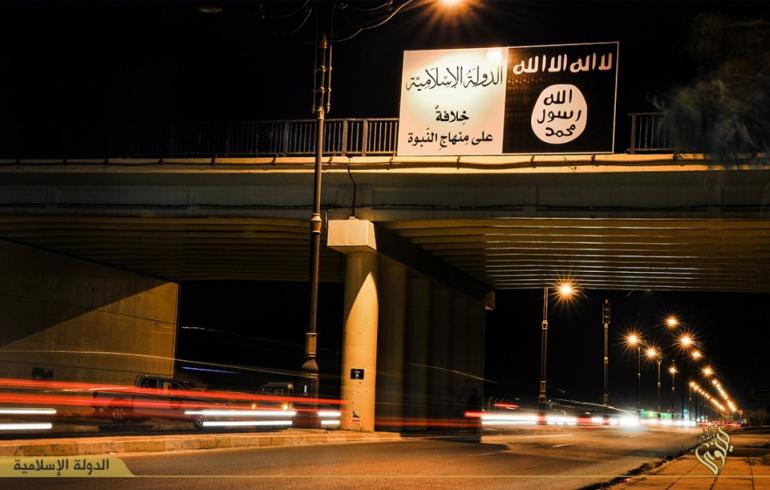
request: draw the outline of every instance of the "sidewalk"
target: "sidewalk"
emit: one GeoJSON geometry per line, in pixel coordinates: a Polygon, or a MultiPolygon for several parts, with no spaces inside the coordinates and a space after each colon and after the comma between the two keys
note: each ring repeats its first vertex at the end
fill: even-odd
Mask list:
{"type": "Polygon", "coordinates": [[[766,489],[770,490],[770,434],[734,434],[730,440],[736,449],[727,457],[726,465],[717,478],[690,453],[665,464],[645,474],[631,477],[626,482],[610,487],[616,489],[629,488],[635,490],[659,489],[663,488],[679,490],[692,489],[766,489]]]}
{"type": "Polygon", "coordinates": [[[256,433],[212,433],[168,435],[113,436],[34,439],[0,440],[0,456],[76,456],[121,453],[161,452],[212,449],[263,447],[296,446],[361,442],[392,442],[401,440],[400,434],[391,432],[375,432],[371,433],[337,430],[288,429],[278,432],[256,433]]]}

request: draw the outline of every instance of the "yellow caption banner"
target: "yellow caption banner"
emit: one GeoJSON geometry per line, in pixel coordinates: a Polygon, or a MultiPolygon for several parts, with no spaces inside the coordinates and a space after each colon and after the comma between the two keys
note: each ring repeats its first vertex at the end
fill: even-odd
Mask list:
{"type": "Polygon", "coordinates": [[[134,476],[121,459],[116,457],[96,456],[89,457],[83,456],[57,457],[51,456],[43,457],[0,457],[0,477],[130,477],[134,476]]]}

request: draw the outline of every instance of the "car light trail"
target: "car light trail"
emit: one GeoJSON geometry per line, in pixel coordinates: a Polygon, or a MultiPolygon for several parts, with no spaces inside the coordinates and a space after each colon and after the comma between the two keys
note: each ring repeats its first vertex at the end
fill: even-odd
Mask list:
{"type": "Polygon", "coordinates": [[[194,398],[198,399],[205,398],[231,400],[286,403],[290,402],[306,404],[315,403],[329,405],[340,405],[345,403],[341,400],[333,399],[309,398],[298,396],[289,396],[262,395],[225,391],[207,391],[148,388],[123,385],[98,384],[79,382],[57,381],[49,381],[9,378],[0,378],[0,386],[11,388],[46,389],[54,389],[72,391],[85,391],[89,392],[102,391],[130,394],[156,395],[162,397],[194,398]]]}
{"type": "Polygon", "coordinates": [[[17,408],[0,408],[0,415],[55,415],[58,411],[54,408],[23,408],[19,407],[17,408]]]}
{"type": "Polygon", "coordinates": [[[321,420],[321,425],[324,426],[336,426],[340,425],[340,420],[336,419],[338,420],[321,420]]]}
{"type": "MultiPolygon", "coordinates": [[[[497,425],[535,425],[538,421],[538,416],[533,414],[503,414],[491,413],[487,414],[485,413],[480,415],[482,425],[492,426],[497,425]]],[[[468,414],[469,417],[472,414],[468,414]]]]}
{"type": "Polygon", "coordinates": [[[52,429],[52,423],[48,422],[44,423],[0,423],[0,430],[4,431],[25,430],[48,430],[52,429]]]}
{"type": "Polygon", "coordinates": [[[593,424],[598,425],[602,425],[606,422],[605,421],[604,417],[600,416],[593,416],[590,418],[590,422],[593,424]]]}
{"type": "Polygon", "coordinates": [[[634,427],[638,426],[640,422],[638,417],[630,416],[623,416],[618,419],[620,427],[634,427]]]}
{"type": "Polygon", "coordinates": [[[288,427],[292,425],[292,420],[280,420],[276,421],[268,420],[261,420],[257,421],[253,420],[250,421],[238,420],[236,421],[202,421],[202,427],[247,427],[266,426],[277,427],[279,426],[288,427]]]}
{"type": "Polygon", "coordinates": [[[339,411],[327,410],[319,410],[318,412],[318,416],[322,418],[337,418],[341,417],[341,412],[339,411]]]}
{"type": "Polygon", "coordinates": [[[545,421],[549,425],[577,425],[577,418],[575,417],[555,415],[546,415],[545,421]]]}
{"type": "Polygon", "coordinates": [[[220,416],[239,417],[243,416],[252,417],[292,417],[296,415],[296,411],[280,410],[225,410],[210,409],[206,410],[186,410],[184,415],[197,415],[217,417],[220,416]]]}

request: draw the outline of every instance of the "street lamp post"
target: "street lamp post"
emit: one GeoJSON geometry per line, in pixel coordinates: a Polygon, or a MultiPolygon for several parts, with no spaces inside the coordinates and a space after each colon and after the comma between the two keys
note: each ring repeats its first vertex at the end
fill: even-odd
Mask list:
{"type": "MultiPolygon", "coordinates": [[[[321,207],[323,145],[324,141],[324,125],[325,113],[330,110],[331,78],[331,48],[325,33],[321,32],[319,36],[314,73],[315,84],[314,89],[313,111],[316,117],[316,136],[314,170],[313,208],[310,220],[310,283],[308,324],[305,342],[305,360],[302,366],[301,371],[307,385],[306,394],[314,400],[318,398],[319,388],[319,369],[317,361],[317,322],[320,252],[322,228],[321,207]]],[[[318,425],[316,420],[310,420],[307,425],[314,426],[318,425]]],[[[311,414],[316,404],[311,402],[311,414]]]]}
{"type": "MultiPolygon", "coordinates": [[[[541,325],[541,335],[540,378],[538,402],[541,407],[547,402],[547,383],[546,379],[547,357],[548,312],[549,291],[549,287],[545,287],[543,291],[543,317],[541,325]]],[[[557,292],[560,298],[566,299],[571,297],[574,293],[574,286],[569,282],[561,282],[557,288],[557,292]]]]}
{"type": "Polygon", "coordinates": [[[657,404],[656,411],[659,412],[661,411],[661,365],[662,359],[659,358],[657,361],[657,404]]]}
{"type": "Polygon", "coordinates": [[[637,411],[640,412],[641,410],[641,405],[640,401],[641,395],[641,369],[642,345],[641,339],[639,335],[635,333],[631,333],[626,336],[626,342],[631,348],[636,348],[637,352],[637,369],[636,373],[637,387],[637,411]]]}
{"type": "Polygon", "coordinates": [[[548,314],[548,292],[549,288],[545,286],[543,294],[543,317],[541,325],[541,338],[540,371],[540,378],[538,402],[541,405],[545,403],[547,399],[546,388],[546,358],[547,354],[548,314]]]}
{"type": "Polygon", "coordinates": [[[655,347],[651,346],[646,351],[646,355],[649,360],[657,360],[657,406],[656,411],[660,413],[661,397],[661,368],[662,356],[660,352],[655,347]]]}
{"type": "Polygon", "coordinates": [[[610,307],[609,302],[606,298],[604,301],[603,314],[604,351],[603,364],[603,384],[604,388],[603,397],[603,403],[606,407],[609,403],[608,386],[608,332],[610,320],[610,307]]]}
{"type": "Polygon", "coordinates": [[[676,384],[675,382],[677,370],[673,364],[669,369],[671,376],[671,390],[672,394],[671,403],[671,409],[672,417],[675,409],[675,388],[676,384]]]}
{"type": "MultiPolygon", "coordinates": [[[[335,40],[326,36],[325,30],[320,28],[316,40],[316,47],[314,71],[314,82],[312,112],[315,116],[316,126],[315,156],[314,165],[313,207],[310,222],[309,310],[307,329],[305,336],[304,357],[301,373],[305,381],[305,394],[312,399],[308,413],[314,413],[319,391],[319,367],[317,361],[317,320],[321,239],[323,228],[323,221],[321,215],[322,178],[323,174],[322,162],[324,150],[324,128],[325,116],[331,108],[332,46],[335,40]]],[[[384,21],[373,25],[360,28],[352,35],[344,39],[351,39],[364,30],[383,25],[414,0],[407,0],[392,11],[384,21]]],[[[320,426],[317,417],[309,416],[307,423],[300,422],[301,425],[320,426]]],[[[462,0],[440,2],[447,9],[462,3],[462,0]]],[[[320,16],[321,1],[314,1],[312,8],[316,16],[320,16]]],[[[336,9],[345,2],[335,2],[331,9],[336,9]]],[[[333,13],[329,21],[329,27],[333,29],[333,13]]],[[[325,24],[319,19],[318,25],[325,24]]]]}

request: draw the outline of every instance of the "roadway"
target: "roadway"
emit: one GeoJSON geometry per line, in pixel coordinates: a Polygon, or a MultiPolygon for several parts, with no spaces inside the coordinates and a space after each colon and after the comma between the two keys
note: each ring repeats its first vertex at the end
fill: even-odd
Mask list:
{"type": "Polygon", "coordinates": [[[484,437],[482,444],[464,442],[448,437],[415,437],[392,443],[375,443],[233,450],[193,451],[173,453],[125,455],[123,459],[131,471],[143,479],[125,479],[108,481],[45,479],[37,480],[27,488],[103,488],[108,484],[112,490],[135,488],[287,488],[438,488],[455,487],[572,489],[606,481],[649,463],[653,463],[697,444],[698,429],[652,429],[626,430],[618,428],[573,428],[540,428],[484,437]]]}

